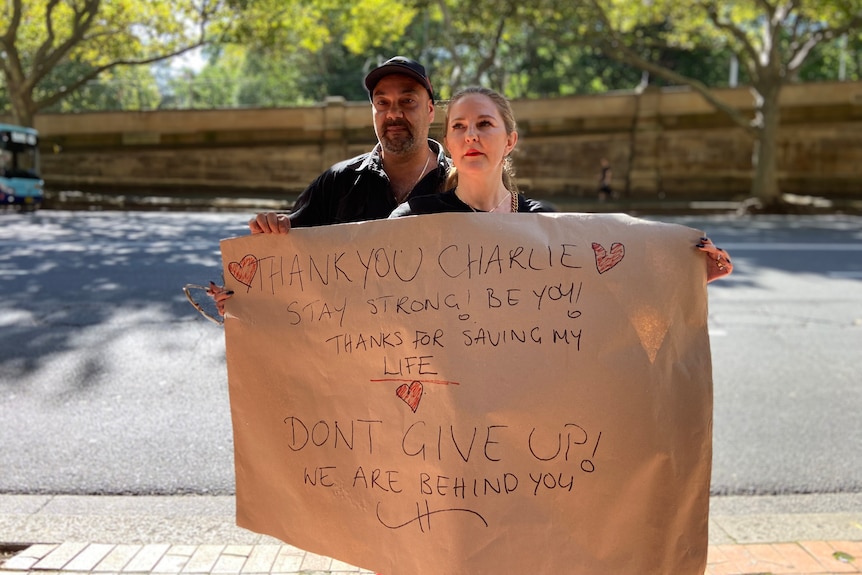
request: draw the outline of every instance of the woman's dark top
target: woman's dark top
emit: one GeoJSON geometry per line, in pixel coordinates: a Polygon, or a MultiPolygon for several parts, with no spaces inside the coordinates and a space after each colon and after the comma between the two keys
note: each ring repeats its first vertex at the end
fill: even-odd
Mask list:
{"type": "MultiPolygon", "coordinates": [[[[413,197],[396,208],[389,217],[394,218],[405,216],[449,212],[480,212],[463,202],[455,193],[455,188],[442,193],[413,197]]],[[[554,208],[546,203],[527,198],[521,194],[518,194],[518,212],[556,212],[554,208]]]]}

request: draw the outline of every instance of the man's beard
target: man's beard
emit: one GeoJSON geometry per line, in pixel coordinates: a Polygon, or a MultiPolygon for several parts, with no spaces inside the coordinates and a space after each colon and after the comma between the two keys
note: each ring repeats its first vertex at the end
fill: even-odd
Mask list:
{"type": "Polygon", "coordinates": [[[381,145],[384,151],[393,154],[403,154],[412,151],[416,148],[417,143],[410,126],[403,122],[390,122],[384,125],[383,134],[380,138],[381,145]],[[397,125],[404,127],[407,131],[397,134],[394,138],[386,135],[386,128],[397,125]]]}

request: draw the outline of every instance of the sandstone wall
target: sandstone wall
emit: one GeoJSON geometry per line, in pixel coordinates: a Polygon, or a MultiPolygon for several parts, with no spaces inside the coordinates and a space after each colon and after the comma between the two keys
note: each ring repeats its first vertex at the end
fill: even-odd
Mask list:
{"type": "MultiPolygon", "coordinates": [[[[334,162],[368,150],[375,143],[369,104],[332,99],[314,106],[278,109],[127,112],[37,116],[36,128],[41,132],[46,187],[55,190],[109,191],[119,193],[201,194],[258,197],[293,197],[319,173],[334,162]]],[[[521,137],[514,159],[521,188],[534,197],[595,197],[600,158],[607,158],[613,167],[615,188],[625,199],[739,199],[747,196],[752,173],[751,160],[753,143],[743,132],[691,90],[676,88],[513,102],[521,137]]],[[[834,197],[862,197],[862,82],[789,85],[782,95],[782,123],[778,144],[781,191],[834,197]]],[[[751,107],[751,97],[746,88],[723,90],[720,96],[744,109],[751,107]]],[[[439,107],[432,137],[441,138],[443,108],[439,107]]]]}

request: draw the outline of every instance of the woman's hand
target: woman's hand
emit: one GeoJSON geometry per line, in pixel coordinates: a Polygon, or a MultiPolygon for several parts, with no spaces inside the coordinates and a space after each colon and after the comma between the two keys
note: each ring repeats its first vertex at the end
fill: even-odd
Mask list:
{"type": "Polygon", "coordinates": [[[281,234],[287,234],[291,227],[289,218],[287,214],[272,212],[264,212],[258,214],[248,222],[252,234],[264,233],[281,234]]]}
{"type": "Polygon", "coordinates": [[[710,239],[706,237],[701,237],[701,243],[696,244],[697,248],[706,253],[707,257],[707,283],[730,274],[733,270],[733,265],[726,251],[720,248],[716,247],[710,239]]]}
{"type": "Polygon", "coordinates": [[[225,302],[235,293],[231,290],[227,290],[224,286],[219,286],[210,280],[209,287],[205,292],[213,298],[216,306],[220,315],[225,316],[225,302]]]}

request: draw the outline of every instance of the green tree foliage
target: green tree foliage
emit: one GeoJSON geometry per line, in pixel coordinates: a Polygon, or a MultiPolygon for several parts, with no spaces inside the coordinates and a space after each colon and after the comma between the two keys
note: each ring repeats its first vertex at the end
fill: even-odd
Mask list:
{"type": "Polygon", "coordinates": [[[230,14],[219,0],[63,0],[7,0],[0,10],[0,64],[13,118],[19,124],[32,125],[34,114],[56,105],[107,71],[118,67],[150,64],[175,56],[202,45],[214,37],[225,32],[231,24],[230,14]]]}
{"type": "Polygon", "coordinates": [[[188,66],[168,68],[162,70],[163,82],[161,108],[200,109],[239,107],[239,96],[243,75],[242,70],[245,60],[245,52],[241,47],[228,46],[208,49],[208,62],[201,70],[188,66]]]}
{"type": "MultiPolygon", "coordinates": [[[[378,2],[347,3],[339,0],[248,0],[238,3],[245,13],[234,40],[249,48],[249,52],[271,62],[266,73],[274,73],[285,62],[300,73],[295,81],[285,82],[279,98],[282,104],[297,103],[309,98],[317,101],[331,95],[342,95],[352,100],[365,98],[360,81],[370,67],[392,55],[405,54],[421,60],[431,70],[438,97],[445,98],[455,89],[474,82],[489,85],[514,98],[603,92],[616,89],[632,89],[642,82],[641,70],[629,63],[609,57],[589,32],[600,21],[595,12],[563,0],[540,0],[527,4],[510,0],[479,0],[465,4],[456,0],[416,0],[412,3],[382,4],[378,2]]],[[[638,54],[649,61],[710,87],[727,86],[733,50],[726,42],[667,42],[676,31],[670,18],[640,18],[633,21],[624,34],[638,54]]],[[[264,84],[267,79],[256,77],[264,71],[259,66],[245,69],[247,84],[264,84]]],[[[652,74],[649,82],[657,85],[676,84],[680,82],[652,74]]],[[[739,82],[749,81],[745,67],[739,71],[739,82]]]]}
{"type": "Polygon", "coordinates": [[[242,72],[237,96],[238,104],[245,107],[272,107],[281,105],[287,99],[292,105],[313,103],[319,100],[315,97],[307,97],[303,92],[306,78],[301,69],[306,63],[306,59],[295,54],[277,55],[256,51],[246,50],[241,68],[242,72]]]}
{"type": "MultiPolygon", "coordinates": [[[[156,108],[159,104],[161,97],[157,84],[149,69],[142,67],[118,67],[104,72],[97,80],[88,82],[51,106],[44,109],[45,112],[60,113],[70,113],[99,110],[135,110],[156,108]]],[[[67,62],[58,66],[53,73],[46,78],[40,89],[47,93],[64,91],[65,87],[72,84],[89,71],[91,67],[75,62],[67,62]]]]}
{"type": "Polygon", "coordinates": [[[232,44],[210,50],[207,64],[200,70],[186,68],[172,74],[167,78],[162,107],[173,108],[197,108],[268,107],[310,104],[321,100],[315,88],[319,79],[314,77],[313,61],[316,56],[303,50],[294,53],[280,54],[271,49],[260,50],[232,44]]]}
{"type": "Polygon", "coordinates": [[[862,37],[845,35],[831,42],[820,44],[812,50],[811,55],[800,68],[798,74],[798,80],[805,82],[831,80],[849,81],[862,79],[862,37]]]}
{"type": "Polygon", "coordinates": [[[753,194],[764,206],[775,206],[781,203],[776,174],[776,141],[780,117],[779,98],[782,86],[796,78],[812,51],[845,34],[858,35],[862,25],[862,0],[652,0],[648,2],[630,2],[626,0],[590,0],[585,3],[571,6],[581,24],[577,32],[583,40],[597,47],[608,56],[644,70],[669,82],[689,86],[751,134],[755,141],[753,194]],[[656,46],[670,47],[689,52],[698,48],[714,53],[729,51],[735,55],[751,88],[755,113],[752,117],[725,102],[702,80],[655,58],[656,46]],[[649,36],[637,33],[647,25],[656,33],[649,36]]]}
{"type": "Polygon", "coordinates": [[[413,43],[408,29],[417,16],[417,10],[408,4],[376,0],[234,0],[233,7],[243,12],[228,41],[246,48],[245,85],[267,86],[273,103],[286,104],[320,101],[329,96],[339,95],[354,101],[367,98],[361,81],[369,69],[413,43]]]}

